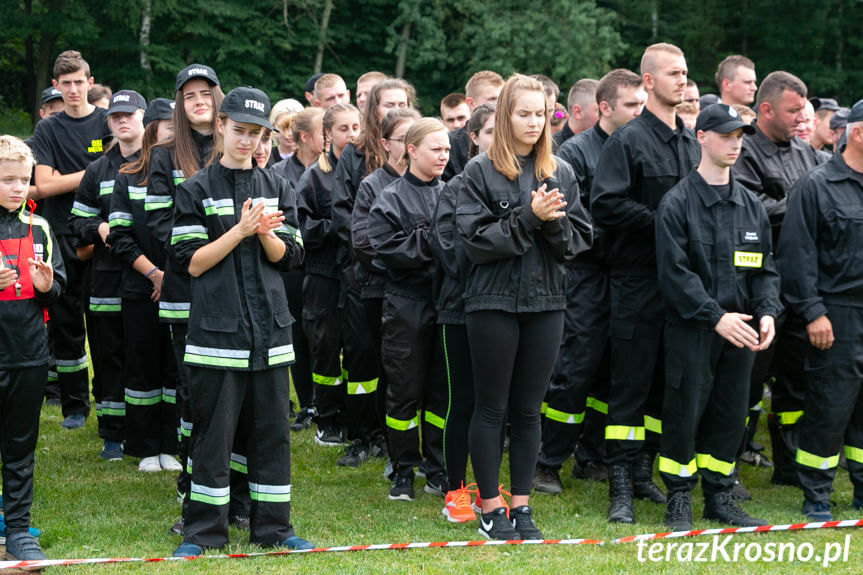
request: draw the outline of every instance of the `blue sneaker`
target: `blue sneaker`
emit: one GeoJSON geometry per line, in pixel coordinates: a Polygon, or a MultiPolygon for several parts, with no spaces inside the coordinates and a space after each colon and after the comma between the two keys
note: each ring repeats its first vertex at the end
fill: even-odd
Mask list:
{"type": "Polygon", "coordinates": [[[102,449],[100,453],[100,457],[108,461],[118,461],[123,459],[123,453],[122,444],[119,442],[105,440],[102,449]]]}
{"type": "Polygon", "coordinates": [[[802,511],[807,518],[809,520],[813,522],[825,522],[833,520],[831,511],[830,504],[825,502],[804,500],[802,511]]]}
{"type": "Polygon", "coordinates": [[[72,414],[65,418],[61,425],[64,429],[77,429],[83,427],[86,419],[84,415],[78,414],[72,414]]]}
{"type": "Polygon", "coordinates": [[[287,548],[293,550],[310,550],[315,549],[315,545],[310,542],[295,535],[293,535],[277,543],[274,546],[287,548]]]}
{"type": "Polygon", "coordinates": [[[28,532],[17,532],[6,538],[6,556],[21,561],[36,561],[48,559],[43,553],[39,544],[33,536],[28,532]]]}
{"type": "Polygon", "coordinates": [[[183,542],[177,547],[173,553],[173,557],[197,557],[203,554],[204,550],[202,546],[188,542],[183,542]]]}

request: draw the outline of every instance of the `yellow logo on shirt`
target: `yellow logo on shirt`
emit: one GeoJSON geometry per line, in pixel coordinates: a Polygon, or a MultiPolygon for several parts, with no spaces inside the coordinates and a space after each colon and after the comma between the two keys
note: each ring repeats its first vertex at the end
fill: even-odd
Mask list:
{"type": "Polygon", "coordinates": [[[103,152],[103,145],[101,139],[95,139],[91,141],[91,145],[87,148],[88,153],[99,153],[103,152]]]}
{"type": "Polygon", "coordinates": [[[734,256],[734,262],[736,267],[762,268],[762,253],[752,252],[735,251],[734,256]]]}

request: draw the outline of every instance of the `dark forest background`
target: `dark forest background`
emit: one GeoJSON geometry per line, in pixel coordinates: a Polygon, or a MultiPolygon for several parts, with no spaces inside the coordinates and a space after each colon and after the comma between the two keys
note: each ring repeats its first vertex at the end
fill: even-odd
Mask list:
{"type": "Polygon", "coordinates": [[[478,69],[493,69],[505,76],[514,71],[547,74],[561,86],[561,102],[573,82],[584,77],[599,77],[614,66],[636,70],[644,46],[664,40],[684,48],[691,76],[704,92],[715,91],[713,76],[718,62],[730,53],[742,53],[755,61],[759,80],[772,70],[783,69],[799,75],[809,86],[810,95],[834,97],[847,106],[863,95],[863,35],[858,32],[863,18],[863,0],[696,0],[138,0],[15,0],[3,2],[0,21],[0,132],[29,132],[37,116],[40,90],[50,85],[53,60],[62,49],[79,49],[90,64],[95,80],[116,89],[134,88],[148,97],[171,97],[176,71],[194,60],[215,67],[225,89],[251,84],[266,91],[273,101],[289,96],[302,100],[304,80],[317,71],[341,73],[352,90],[359,75],[372,69],[409,79],[416,87],[424,113],[434,114],[441,96],[463,90],[466,79],[478,69]]]}

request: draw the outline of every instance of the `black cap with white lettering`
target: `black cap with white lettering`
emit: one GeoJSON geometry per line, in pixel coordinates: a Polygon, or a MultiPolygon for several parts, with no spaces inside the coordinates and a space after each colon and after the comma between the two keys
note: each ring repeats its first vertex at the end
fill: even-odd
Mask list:
{"type": "Polygon", "coordinates": [[[225,97],[220,107],[220,111],[236,122],[257,124],[270,130],[274,129],[269,120],[269,115],[271,107],[269,99],[263,91],[252,87],[239,87],[230,91],[225,97]]]}
{"type": "Polygon", "coordinates": [[[107,113],[109,115],[117,113],[132,113],[139,109],[146,110],[147,106],[146,100],[139,92],[132,90],[120,90],[112,95],[110,101],[107,113]]]}
{"type": "Polygon", "coordinates": [[[732,132],[737,129],[742,128],[744,133],[751,135],[755,133],[755,128],[751,125],[744,123],[735,109],[725,104],[717,103],[704,108],[698,115],[695,128],[696,131],[712,131],[724,134],[732,132]]]}
{"type": "Polygon", "coordinates": [[[49,87],[42,91],[41,100],[41,104],[43,105],[50,101],[57,99],[62,99],[62,95],[60,91],[53,87],[49,87]]]}
{"type": "Polygon", "coordinates": [[[210,67],[205,65],[194,63],[186,67],[179,72],[176,79],[175,92],[180,90],[185,83],[194,78],[202,78],[208,81],[211,86],[215,85],[219,87],[220,83],[214,70],[210,67]]]}
{"type": "Polygon", "coordinates": [[[166,98],[154,98],[149,104],[143,118],[143,124],[145,127],[153,121],[171,119],[175,105],[175,102],[166,98]]]}

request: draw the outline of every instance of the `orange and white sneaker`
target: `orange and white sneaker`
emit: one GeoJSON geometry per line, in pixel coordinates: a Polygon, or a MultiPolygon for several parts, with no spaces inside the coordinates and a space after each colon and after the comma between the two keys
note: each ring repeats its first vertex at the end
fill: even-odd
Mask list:
{"type": "MultiPolygon", "coordinates": [[[[502,483],[499,487],[500,500],[507,511],[507,518],[509,515],[509,511],[510,507],[507,501],[504,497],[504,495],[511,497],[511,493],[508,492],[502,489],[502,483]]],[[[472,506],[475,512],[482,514],[482,500],[479,494],[478,486],[475,491],[476,497],[472,506]]]]}
{"type": "Polygon", "coordinates": [[[471,484],[465,487],[463,483],[459,489],[448,491],[445,497],[445,505],[441,513],[446,516],[449,521],[455,523],[461,523],[475,520],[476,518],[473,508],[471,506],[471,493],[478,491],[475,484],[471,484]]]}

